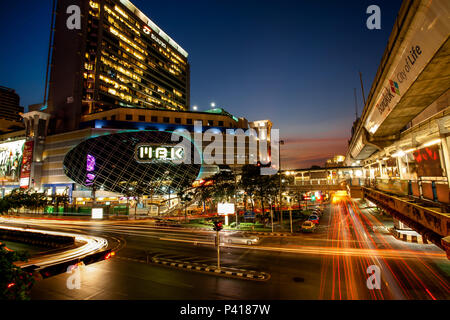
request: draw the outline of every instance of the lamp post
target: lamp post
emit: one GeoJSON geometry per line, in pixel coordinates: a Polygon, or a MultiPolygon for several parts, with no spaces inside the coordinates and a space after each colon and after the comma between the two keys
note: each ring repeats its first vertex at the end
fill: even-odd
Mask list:
{"type": "Polygon", "coordinates": [[[284,145],[284,141],[283,140],[279,140],[279,148],[278,152],[279,160],[279,173],[280,171],[279,178],[279,199],[280,217],[280,223],[282,226],[283,221],[282,212],[282,179],[281,160],[281,145],[284,145]]]}
{"type": "Polygon", "coordinates": [[[272,233],[274,232],[273,217],[273,212],[272,199],[270,202],[270,207],[271,219],[271,223],[272,233]]]}
{"type": "Polygon", "coordinates": [[[292,213],[292,209],[291,198],[289,201],[290,218],[290,232],[293,233],[293,228],[292,213]]]}

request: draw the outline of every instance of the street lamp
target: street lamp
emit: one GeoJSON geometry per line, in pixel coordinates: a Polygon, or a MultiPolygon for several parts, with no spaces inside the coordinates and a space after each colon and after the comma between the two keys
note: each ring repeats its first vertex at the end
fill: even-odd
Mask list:
{"type": "Polygon", "coordinates": [[[284,145],[284,140],[279,140],[279,148],[278,152],[279,160],[279,173],[280,171],[279,178],[279,199],[280,217],[280,222],[282,226],[283,221],[282,208],[282,197],[281,193],[282,187],[282,181],[281,174],[282,176],[281,165],[281,145],[284,145]]]}
{"type": "Polygon", "coordinates": [[[216,103],[215,102],[211,102],[211,106],[212,108],[216,107],[216,103]]]}
{"type": "Polygon", "coordinates": [[[193,110],[196,111],[198,110],[198,106],[194,105],[196,106],[193,106],[193,110]]]}

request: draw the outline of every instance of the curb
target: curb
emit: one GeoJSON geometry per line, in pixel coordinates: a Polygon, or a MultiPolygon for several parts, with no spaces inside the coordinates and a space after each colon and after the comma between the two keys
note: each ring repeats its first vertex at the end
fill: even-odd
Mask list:
{"type": "MultiPolygon", "coordinates": [[[[242,269],[237,269],[226,267],[222,267],[219,271],[216,266],[211,266],[203,264],[193,263],[189,263],[182,261],[177,260],[165,259],[152,258],[149,260],[153,263],[165,266],[170,267],[192,271],[205,273],[228,277],[237,278],[245,280],[266,281],[270,279],[270,274],[263,272],[259,272],[242,269]]],[[[121,257],[116,258],[133,261],[146,263],[146,261],[137,259],[121,257]]]]}
{"type": "Polygon", "coordinates": [[[242,279],[250,280],[265,281],[270,278],[269,274],[262,272],[255,273],[248,270],[240,269],[235,269],[224,267],[219,270],[214,266],[200,265],[192,263],[187,263],[180,261],[152,258],[152,262],[154,263],[172,267],[213,274],[224,276],[235,277],[242,279]]]}
{"type": "Polygon", "coordinates": [[[270,236],[276,236],[283,237],[296,236],[299,234],[297,233],[280,233],[262,232],[251,232],[241,231],[251,235],[270,236]]]}
{"type": "Polygon", "coordinates": [[[402,233],[395,229],[391,228],[389,230],[396,239],[406,242],[422,244],[429,244],[429,242],[421,236],[419,235],[420,236],[406,234],[402,234],[402,233]]]}
{"type": "MultiPolygon", "coordinates": [[[[225,229],[222,231],[233,232],[241,232],[252,235],[267,236],[279,236],[283,237],[296,236],[300,234],[298,233],[281,233],[273,232],[275,233],[269,232],[260,232],[241,230],[229,230],[225,229]]],[[[206,228],[195,227],[193,228],[184,228],[187,229],[192,230],[196,230],[211,231],[210,229],[206,228]]]]}

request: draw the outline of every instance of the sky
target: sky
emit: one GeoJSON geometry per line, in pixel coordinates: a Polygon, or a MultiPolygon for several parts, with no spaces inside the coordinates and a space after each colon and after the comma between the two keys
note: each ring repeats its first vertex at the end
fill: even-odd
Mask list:
{"type": "MultiPolygon", "coordinates": [[[[369,92],[401,4],[400,0],[375,1],[357,0],[338,1],[268,0],[178,0],[166,1],[134,0],[134,4],[188,52],[191,69],[191,106],[197,105],[201,111],[210,108],[211,102],[237,116],[246,118],[250,121],[270,119],[273,123],[273,128],[279,129],[281,138],[285,141],[281,153],[283,169],[309,168],[313,165],[323,165],[326,160],[337,154],[345,155],[355,115],[354,87],[357,89],[357,100],[360,115],[363,105],[359,75],[361,71],[366,98],[369,92]],[[366,10],[369,5],[378,5],[381,10],[381,30],[369,30],[366,26],[367,15],[366,10]]],[[[26,106],[43,101],[43,97],[51,15],[51,0],[21,0],[4,3],[0,12],[0,27],[3,47],[0,51],[0,85],[14,88],[21,97],[21,105],[26,106]]]]}

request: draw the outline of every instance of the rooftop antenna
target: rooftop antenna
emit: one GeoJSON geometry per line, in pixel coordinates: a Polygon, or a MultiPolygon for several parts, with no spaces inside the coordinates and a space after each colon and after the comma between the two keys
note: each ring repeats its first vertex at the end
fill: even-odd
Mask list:
{"type": "Polygon", "coordinates": [[[362,94],[364,104],[364,108],[366,103],[364,89],[363,83],[362,76],[361,72],[359,72],[360,80],[361,84],[362,94]]]}

